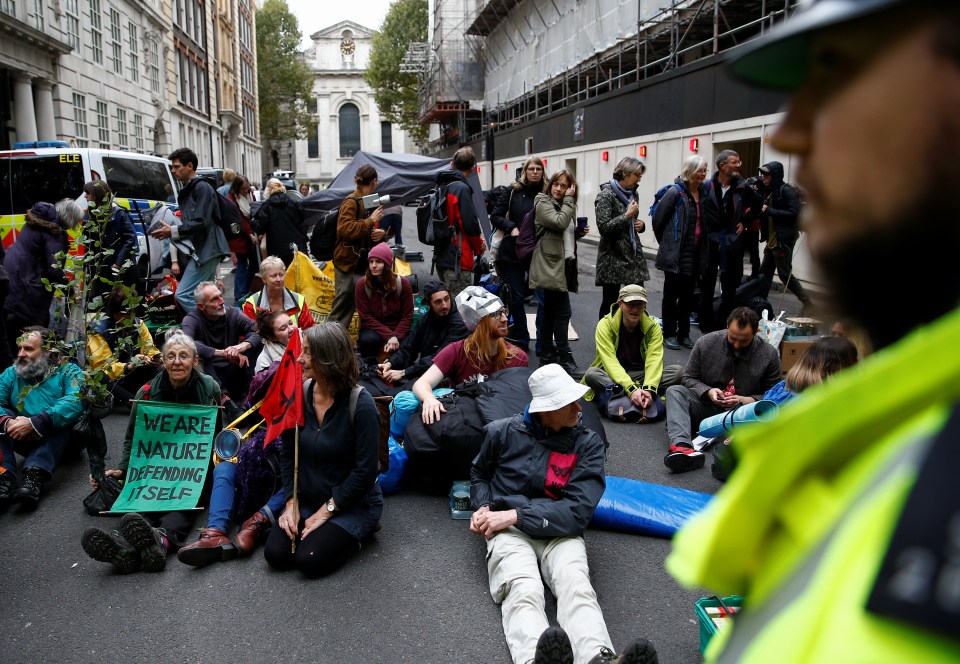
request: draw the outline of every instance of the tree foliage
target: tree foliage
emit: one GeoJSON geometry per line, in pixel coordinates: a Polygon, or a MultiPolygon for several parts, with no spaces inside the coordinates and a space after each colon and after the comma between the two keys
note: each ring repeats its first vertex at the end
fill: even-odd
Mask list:
{"type": "Polygon", "coordinates": [[[375,34],[372,41],[372,49],[365,79],[374,91],[374,97],[381,114],[390,121],[399,125],[411,135],[418,144],[424,143],[428,135],[428,126],[419,124],[418,79],[415,74],[400,73],[400,66],[410,42],[427,42],[428,24],[428,0],[394,0],[389,9],[379,33],[375,34]]]}
{"type": "Polygon", "coordinates": [[[301,34],[297,19],[291,12],[285,0],[266,0],[256,17],[257,64],[260,128],[262,142],[293,138],[306,138],[310,129],[317,122],[310,109],[314,107],[312,90],[313,74],[302,58],[299,49],[301,34]]]}

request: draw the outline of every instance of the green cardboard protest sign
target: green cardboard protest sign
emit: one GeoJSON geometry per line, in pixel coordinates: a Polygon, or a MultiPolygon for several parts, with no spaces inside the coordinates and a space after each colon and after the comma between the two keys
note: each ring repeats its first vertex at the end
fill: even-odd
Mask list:
{"type": "Polygon", "coordinates": [[[177,404],[142,400],[136,403],[136,418],[130,460],[123,490],[112,507],[111,512],[149,512],[196,508],[206,476],[212,452],[218,408],[214,406],[177,404]]]}

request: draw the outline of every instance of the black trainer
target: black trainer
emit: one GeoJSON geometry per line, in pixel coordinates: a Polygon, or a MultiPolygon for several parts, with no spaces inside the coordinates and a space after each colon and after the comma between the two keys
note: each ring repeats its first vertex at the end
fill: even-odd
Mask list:
{"type": "Polygon", "coordinates": [[[561,627],[550,626],[542,633],[537,643],[533,664],[573,664],[574,660],[572,645],[565,631],[561,627]]]}
{"type": "Polygon", "coordinates": [[[18,488],[14,493],[14,498],[20,502],[22,508],[31,509],[36,508],[40,500],[42,487],[48,478],[48,474],[40,468],[32,467],[28,467],[23,469],[23,477],[18,488]]]}
{"type": "Polygon", "coordinates": [[[93,559],[98,561],[112,564],[119,574],[128,574],[138,571],[141,566],[141,558],[139,553],[129,544],[121,539],[117,533],[111,534],[97,528],[89,528],[82,536],[81,543],[83,550],[93,559]]]}
{"type": "Polygon", "coordinates": [[[638,638],[626,649],[621,654],[617,664],[658,664],[658,656],[655,648],[651,642],[643,638],[638,638]]]}
{"type": "Polygon", "coordinates": [[[140,555],[142,570],[148,572],[161,572],[165,567],[167,551],[163,544],[161,533],[150,525],[146,519],[137,513],[130,513],[121,518],[118,528],[120,536],[134,548],[140,555]]]}

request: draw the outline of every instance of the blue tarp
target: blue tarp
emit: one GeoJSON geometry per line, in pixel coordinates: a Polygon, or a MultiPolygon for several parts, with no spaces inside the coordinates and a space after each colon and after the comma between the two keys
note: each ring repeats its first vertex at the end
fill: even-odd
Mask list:
{"type": "Polygon", "coordinates": [[[680,488],[657,485],[626,478],[606,476],[606,488],[589,527],[629,533],[669,538],[694,515],[704,508],[713,496],[680,488]]]}

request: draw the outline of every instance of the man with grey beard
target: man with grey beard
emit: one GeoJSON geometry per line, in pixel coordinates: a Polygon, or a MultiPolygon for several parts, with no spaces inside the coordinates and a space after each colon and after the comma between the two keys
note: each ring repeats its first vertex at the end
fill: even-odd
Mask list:
{"type": "Polygon", "coordinates": [[[82,417],[83,407],[79,398],[79,391],[84,381],[83,372],[75,364],[63,362],[49,349],[54,339],[49,331],[40,327],[27,327],[18,340],[18,355],[15,363],[0,375],[0,406],[3,410],[0,423],[0,508],[17,499],[23,509],[34,509],[39,502],[43,484],[50,479],[69,441],[73,425],[82,417]],[[15,452],[25,457],[21,479],[18,484],[15,452]]]}
{"type": "Polygon", "coordinates": [[[960,461],[960,283],[955,268],[960,246],[960,222],[952,205],[954,163],[960,145],[960,3],[937,0],[811,0],[779,27],[734,55],[732,74],[753,84],[792,92],[782,123],[769,134],[770,148],[789,156],[798,184],[810,193],[801,221],[808,234],[808,246],[829,288],[837,314],[864,328],[878,351],[863,362],[808,390],[772,422],[737,429],[731,446],[739,461],[729,480],[705,509],[675,536],[667,567],[683,584],[747,598],[730,629],[718,632],[703,654],[707,663],[894,662],[929,664],[960,661],[960,494],[956,486],[960,461]],[[889,303],[903,305],[893,315],[889,303]]]}
{"type": "Polygon", "coordinates": [[[205,281],[199,284],[195,291],[196,309],[190,312],[182,321],[182,330],[195,341],[204,371],[220,384],[227,424],[243,413],[239,406],[245,398],[253,373],[251,358],[261,348],[261,340],[256,330],[256,324],[234,307],[226,308],[222,293],[216,283],[205,281]]]}

